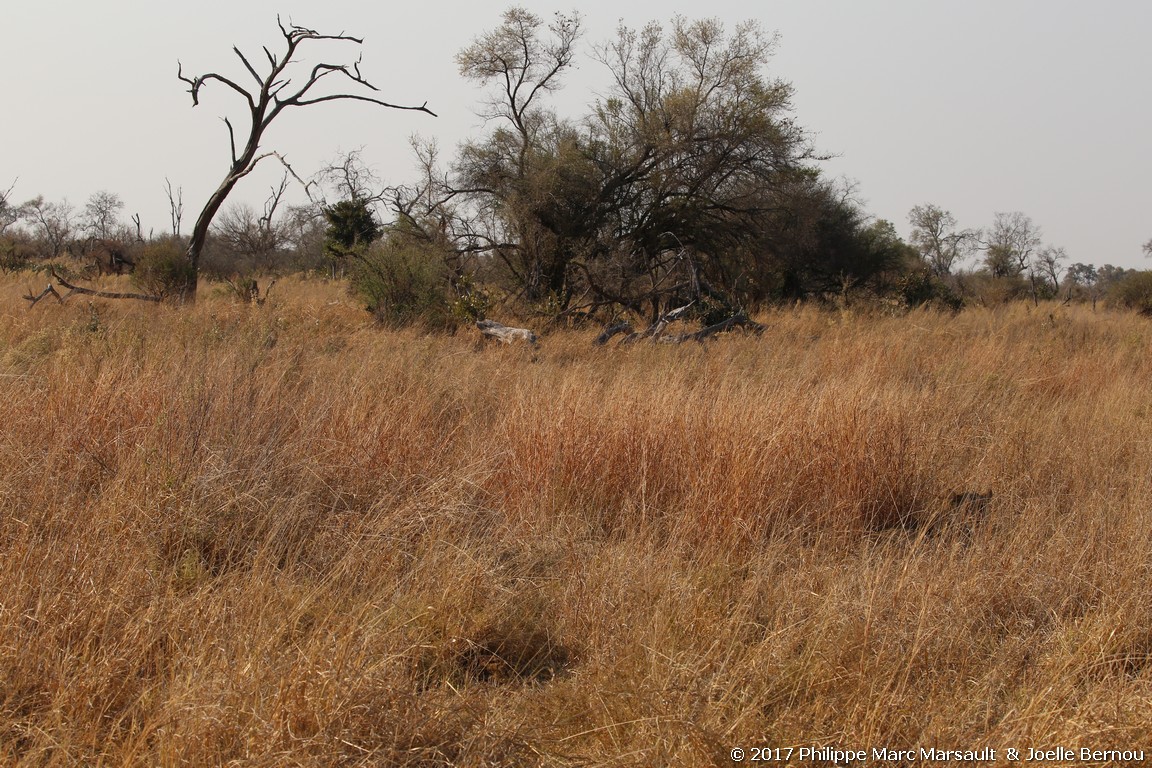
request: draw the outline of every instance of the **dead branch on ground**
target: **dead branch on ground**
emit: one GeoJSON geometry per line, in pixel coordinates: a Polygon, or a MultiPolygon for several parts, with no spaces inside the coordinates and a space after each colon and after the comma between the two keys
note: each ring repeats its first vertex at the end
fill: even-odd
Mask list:
{"type": "Polygon", "coordinates": [[[659,343],[682,343],[688,341],[703,341],[719,334],[729,332],[738,328],[760,335],[766,327],[752,320],[745,313],[740,313],[720,322],[694,332],[673,335],[665,334],[667,327],[673,322],[681,318],[691,306],[690,304],[672,310],[666,313],[641,333],[635,332],[629,322],[618,323],[604,330],[594,341],[595,346],[603,346],[616,335],[625,334],[619,344],[630,344],[646,338],[659,343]]]}
{"type": "Polygon", "coordinates": [[[57,283],[64,288],[68,289],[68,293],[61,296],[50,282],[46,289],[36,296],[32,296],[30,291],[24,298],[31,302],[30,307],[35,305],[38,301],[48,295],[55,295],[59,302],[63,303],[74,294],[88,295],[110,299],[130,299],[160,303],[163,297],[145,294],[122,292],[105,291],[74,285],[58,274],[55,269],[51,269],[50,273],[57,283]]]}
{"type": "Polygon", "coordinates": [[[506,344],[510,344],[516,341],[525,341],[533,345],[537,343],[538,339],[535,333],[525,328],[508,327],[492,320],[480,320],[475,324],[485,338],[494,339],[506,344]]]}

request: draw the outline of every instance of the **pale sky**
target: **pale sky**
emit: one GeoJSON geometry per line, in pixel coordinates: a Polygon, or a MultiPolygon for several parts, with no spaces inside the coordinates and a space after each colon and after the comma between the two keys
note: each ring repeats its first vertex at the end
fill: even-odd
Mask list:
{"type": "MultiPolygon", "coordinates": [[[[585,23],[582,52],[610,37],[619,21],[634,27],[675,16],[717,17],[730,26],[750,18],[781,35],[770,73],[794,84],[796,120],[814,134],[817,149],[837,156],[824,165],[827,174],[853,179],[869,214],[892,221],[906,238],[908,209],[929,201],[953,212],[962,227],[988,226],[996,211],[1023,211],[1041,227],[1046,244],[1065,247],[1072,261],[1152,269],[1140,246],[1152,236],[1152,7],[1148,0],[969,0],[965,2],[786,0],[780,2],[641,0],[629,4],[585,0],[577,6],[585,23]]],[[[196,109],[176,73],[179,58],[188,74],[216,70],[244,79],[233,45],[259,60],[262,46],[281,49],[276,13],[317,31],[364,36],[362,71],[389,101],[429,105],[439,118],[347,102],[286,112],[266,135],[265,147],[285,153],[298,172],[308,176],[341,151],[364,147],[364,157],[386,182],[401,183],[415,176],[407,138],[414,133],[438,140],[445,156],[484,128],[474,113],[482,94],[458,75],[453,55],[481,32],[497,25],[506,3],[405,2],[389,3],[239,0],[169,3],[152,0],[4,0],[1,54],[3,107],[0,113],[0,190],[15,180],[17,202],[39,194],[80,206],[98,189],[114,192],[158,234],[169,229],[164,177],[185,190],[185,233],[227,169],[227,134],[221,117],[243,122],[239,98],[222,87],[206,88],[196,109]]],[[[584,54],[558,103],[562,114],[576,117],[606,79],[600,64],[584,54]]],[[[230,199],[259,205],[280,172],[272,164],[240,184],[230,199]]],[[[551,2],[527,6],[545,18],[574,6],[551,2]]],[[[323,57],[338,64],[355,59],[355,45],[323,57]]]]}

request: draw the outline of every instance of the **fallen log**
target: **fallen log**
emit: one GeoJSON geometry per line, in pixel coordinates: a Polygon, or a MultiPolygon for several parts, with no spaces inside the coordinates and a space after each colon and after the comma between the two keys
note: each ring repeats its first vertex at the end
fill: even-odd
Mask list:
{"type": "Polygon", "coordinates": [[[517,341],[526,341],[534,346],[538,340],[536,334],[529,330],[524,328],[509,327],[491,320],[480,320],[475,324],[484,337],[497,340],[508,345],[517,341]]]}
{"type": "Polygon", "coordinates": [[[130,299],[154,302],[161,302],[163,297],[136,293],[125,293],[97,290],[75,285],[69,282],[53,269],[49,273],[62,287],[68,289],[68,293],[61,296],[50,283],[47,288],[35,297],[30,293],[23,298],[31,302],[30,306],[34,306],[38,301],[48,295],[54,295],[61,304],[74,294],[88,295],[111,299],[130,299]]]}
{"type": "Polygon", "coordinates": [[[654,338],[659,337],[670,324],[678,320],[685,315],[695,302],[670,310],[643,332],[642,337],[647,337],[654,338]]]}
{"type": "Polygon", "coordinates": [[[678,341],[702,341],[717,334],[727,332],[737,328],[744,328],[758,335],[764,332],[765,326],[752,320],[745,315],[739,314],[721,322],[692,333],[683,334],[678,341]]]}
{"type": "Polygon", "coordinates": [[[694,332],[672,335],[663,333],[668,325],[681,317],[688,309],[690,305],[672,310],[663,316],[641,333],[635,332],[630,324],[626,322],[619,323],[604,330],[594,341],[595,345],[602,346],[617,334],[625,334],[619,343],[623,345],[632,343],[646,338],[655,343],[675,344],[690,341],[703,341],[718,334],[741,328],[758,335],[765,331],[765,326],[750,319],[746,314],[740,313],[723,321],[694,332]]]}
{"type": "MultiPolygon", "coordinates": [[[[668,325],[682,318],[695,302],[690,302],[689,304],[670,310],[650,325],[642,332],[635,332],[629,324],[626,335],[618,342],[622,345],[633,343],[646,338],[656,342],[668,340],[663,334],[668,325]]],[[[621,330],[616,332],[625,332],[621,330]]]]}
{"type": "Polygon", "coordinates": [[[65,299],[73,293],[88,295],[111,299],[131,299],[161,303],[164,297],[151,295],[135,293],[127,293],[106,291],[91,289],[71,284],[61,277],[53,270],[52,274],[62,286],[69,289],[69,294],[65,296],[65,299]]]}
{"type": "Polygon", "coordinates": [[[629,322],[621,322],[607,328],[595,339],[594,344],[598,346],[603,346],[616,335],[623,334],[635,335],[633,327],[629,322]]]}

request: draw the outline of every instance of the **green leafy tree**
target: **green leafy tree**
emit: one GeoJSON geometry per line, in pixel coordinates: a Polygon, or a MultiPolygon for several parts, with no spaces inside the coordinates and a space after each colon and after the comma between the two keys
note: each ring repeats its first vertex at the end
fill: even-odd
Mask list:
{"type": "Polygon", "coordinates": [[[394,207],[401,216],[425,230],[429,243],[442,235],[459,254],[490,255],[472,262],[528,304],[559,314],[594,312],[608,304],[657,317],[670,307],[692,302],[736,311],[768,299],[819,292],[832,285],[866,280],[900,262],[905,249],[890,248],[855,202],[820,177],[817,154],[792,114],[792,86],[767,71],[777,40],[751,21],[727,30],[719,21],[676,19],[667,27],[654,23],[637,30],[621,26],[613,39],[595,49],[597,59],[607,67],[613,82],[580,119],[562,120],[547,101],[573,65],[580,18],[560,15],[550,25],[526,10],[514,8],[505,13],[498,28],[479,36],[457,56],[463,74],[490,89],[480,114],[495,127],[482,138],[464,145],[450,174],[433,170],[434,146],[421,152],[425,181],[397,196],[394,207]]]}
{"type": "Polygon", "coordinates": [[[1091,301],[1093,310],[1096,309],[1097,302],[1102,294],[1103,283],[1095,266],[1090,264],[1074,263],[1066,270],[1064,279],[1068,297],[1072,298],[1079,294],[1086,297],[1091,301]]]}
{"type": "Polygon", "coordinates": [[[349,270],[353,289],[365,302],[365,307],[381,324],[392,326],[420,324],[433,329],[444,329],[452,326],[463,317],[454,312],[453,278],[447,254],[425,239],[420,231],[402,221],[386,229],[384,236],[370,246],[351,251],[349,270]]]}
{"type": "Polygon", "coordinates": [[[366,248],[381,237],[382,231],[376,215],[367,201],[360,199],[342,200],[323,209],[323,215],[327,225],[325,240],[325,251],[335,259],[342,260],[364,254],[366,248]]]}
{"type": "Polygon", "coordinates": [[[792,86],[766,72],[777,38],[764,33],[755,22],[746,22],[728,31],[717,19],[692,20],[677,17],[668,28],[654,22],[639,30],[621,26],[613,40],[597,49],[597,57],[611,71],[614,87],[596,103],[590,119],[592,146],[597,165],[604,170],[602,199],[607,208],[606,257],[651,290],[649,301],[657,313],[661,294],[675,295],[668,285],[697,286],[701,279],[739,305],[766,297],[765,267],[786,249],[783,210],[818,209],[818,175],[810,161],[817,159],[804,133],[795,123],[791,112],[792,86]]]}
{"type": "Polygon", "coordinates": [[[485,139],[464,146],[447,196],[464,197],[476,213],[474,247],[496,253],[516,287],[531,303],[549,299],[557,311],[568,311],[577,297],[585,298],[584,308],[610,303],[657,315],[670,303],[710,299],[736,305],[768,295],[768,282],[760,273],[770,235],[781,231],[793,196],[806,203],[815,197],[814,151],[791,117],[791,86],[765,73],[776,40],[749,22],[728,31],[717,21],[676,19],[668,29],[653,23],[638,31],[621,26],[615,38],[597,49],[597,58],[609,68],[614,84],[583,119],[568,123],[541,102],[573,64],[573,46],[579,34],[579,18],[559,16],[551,26],[523,9],[512,9],[497,29],[481,36],[457,58],[465,75],[494,87],[481,115],[499,124],[485,139]]]}

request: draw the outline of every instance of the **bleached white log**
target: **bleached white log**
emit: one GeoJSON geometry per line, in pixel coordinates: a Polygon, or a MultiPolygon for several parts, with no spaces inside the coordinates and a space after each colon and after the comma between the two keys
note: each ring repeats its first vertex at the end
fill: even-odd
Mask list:
{"type": "Polygon", "coordinates": [[[481,320],[476,323],[477,327],[486,338],[495,339],[508,345],[517,341],[525,341],[534,345],[538,342],[536,334],[527,329],[506,326],[491,320],[481,320]]]}

